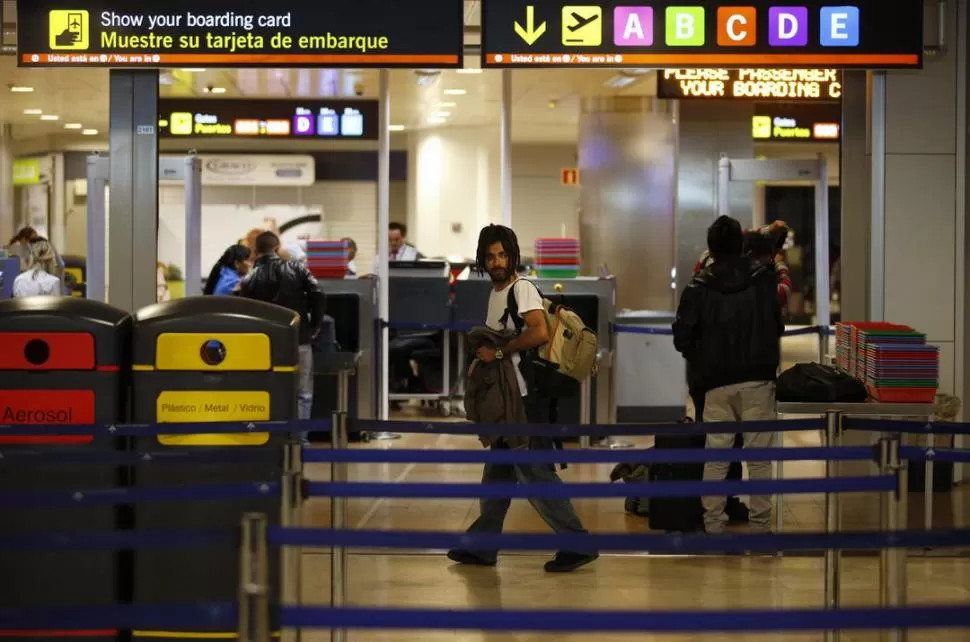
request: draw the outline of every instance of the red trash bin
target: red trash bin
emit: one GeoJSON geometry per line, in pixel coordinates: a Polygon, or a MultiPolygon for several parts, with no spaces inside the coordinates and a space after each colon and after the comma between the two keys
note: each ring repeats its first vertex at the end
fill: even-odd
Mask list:
{"type": "MultiPolygon", "coordinates": [[[[124,467],[47,458],[49,451],[73,453],[111,451],[122,446],[119,439],[98,435],[57,435],[57,426],[120,423],[125,419],[127,400],[127,368],[132,318],[125,312],[99,302],[69,297],[34,297],[0,301],[0,453],[8,454],[0,459],[0,493],[92,490],[117,488],[125,473],[124,467]],[[50,435],[17,435],[18,424],[49,429],[50,435]],[[38,457],[17,457],[17,451],[37,453],[38,457]]],[[[63,605],[111,605],[119,599],[119,553],[108,551],[80,551],[0,550],[0,591],[0,604],[6,607],[37,607],[63,605]]],[[[80,505],[76,507],[38,505],[27,507],[7,507],[0,511],[0,534],[13,535],[58,531],[110,531],[124,525],[124,508],[80,505]]],[[[116,630],[21,632],[0,630],[0,638],[28,640],[115,639],[116,630]]]]}

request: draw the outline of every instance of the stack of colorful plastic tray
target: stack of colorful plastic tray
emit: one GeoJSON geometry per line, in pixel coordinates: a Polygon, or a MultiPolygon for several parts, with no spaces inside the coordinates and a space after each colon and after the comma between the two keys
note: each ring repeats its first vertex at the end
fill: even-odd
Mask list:
{"type": "Polygon", "coordinates": [[[872,397],[884,402],[896,402],[929,403],[933,401],[938,387],[939,363],[939,347],[923,344],[895,343],[868,343],[864,349],[865,381],[872,397]]]}
{"type": "Polygon", "coordinates": [[[864,375],[859,354],[860,332],[892,332],[911,333],[915,331],[909,326],[884,322],[839,322],[836,327],[836,366],[846,372],[862,380],[864,375]]]}
{"type": "Polygon", "coordinates": [[[536,238],[535,243],[535,265],[537,273],[540,278],[551,278],[555,279],[568,278],[574,278],[578,276],[580,267],[580,245],[578,239],[572,238],[536,238]]]}
{"type": "Polygon", "coordinates": [[[307,266],[311,273],[318,278],[344,278],[347,273],[349,246],[346,241],[338,240],[308,240],[307,245],[307,266]]]}

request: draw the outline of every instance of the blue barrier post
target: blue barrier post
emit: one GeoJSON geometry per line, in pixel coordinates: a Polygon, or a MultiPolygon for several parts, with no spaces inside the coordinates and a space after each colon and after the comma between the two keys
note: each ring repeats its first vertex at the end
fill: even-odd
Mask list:
{"type": "MultiPolygon", "coordinates": [[[[331,607],[336,608],[343,607],[346,603],[346,579],[347,553],[345,547],[331,546],[331,607]]],[[[334,418],[331,433],[331,448],[335,450],[348,448],[348,416],[346,412],[336,412],[334,418]]],[[[330,497],[331,507],[331,529],[346,529],[347,517],[347,497],[330,497]]],[[[333,461],[331,465],[331,481],[335,483],[344,483],[348,481],[348,463],[333,461]]],[[[333,628],[331,632],[331,642],[346,642],[346,629],[333,628]]]]}
{"type": "MultiPolygon", "coordinates": [[[[841,551],[837,549],[825,549],[824,556],[825,578],[824,588],[825,608],[836,610],[840,608],[841,551]]],[[[837,533],[840,529],[840,494],[828,492],[825,495],[825,529],[827,533],[837,533]]],[[[841,431],[842,413],[830,411],[826,413],[825,446],[831,448],[841,446],[841,431]]],[[[839,471],[837,462],[826,460],[825,465],[825,478],[837,477],[839,471]]],[[[824,634],[824,642],[838,642],[841,638],[839,630],[826,630],[824,634]]]]}
{"type": "Polygon", "coordinates": [[[238,641],[270,642],[268,567],[268,521],[265,514],[249,513],[243,516],[240,553],[239,608],[239,620],[238,641]]]}
{"type": "MultiPolygon", "coordinates": [[[[281,526],[302,527],[302,441],[291,438],[285,446],[284,455],[284,469],[281,484],[281,501],[282,507],[281,526]]],[[[284,604],[299,604],[300,594],[301,548],[293,547],[280,547],[280,563],[281,598],[284,604]]],[[[300,629],[289,627],[282,630],[281,642],[298,642],[300,635],[300,629]]]]}

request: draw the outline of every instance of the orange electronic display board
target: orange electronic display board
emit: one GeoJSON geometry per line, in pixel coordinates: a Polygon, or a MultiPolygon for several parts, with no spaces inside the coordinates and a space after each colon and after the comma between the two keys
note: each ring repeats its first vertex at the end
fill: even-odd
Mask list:
{"type": "Polygon", "coordinates": [[[840,102],[842,94],[842,82],[841,73],[838,69],[762,68],[728,69],[724,68],[685,68],[658,70],[657,85],[657,97],[668,99],[719,99],[774,100],[788,102],[840,102]]]}
{"type": "Polygon", "coordinates": [[[463,30],[463,3],[459,0],[421,0],[419,10],[414,3],[383,0],[321,1],[293,0],[140,0],[17,0],[18,65],[23,66],[77,66],[123,68],[154,67],[363,67],[446,68],[462,66],[463,30]]]}
{"type": "Polygon", "coordinates": [[[482,2],[482,65],[490,67],[535,67],[564,66],[672,68],[693,67],[737,67],[918,68],[922,63],[923,0],[723,0],[658,0],[633,3],[623,0],[569,3],[561,0],[496,1],[482,2]]]}

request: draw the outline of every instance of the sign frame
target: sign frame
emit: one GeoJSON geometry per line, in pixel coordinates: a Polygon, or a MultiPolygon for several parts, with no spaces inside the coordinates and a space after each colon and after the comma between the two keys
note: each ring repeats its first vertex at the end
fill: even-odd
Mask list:
{"type": "Polygon", "coordinates": [[[282,7],[265,4],[259,0],[145,0],[139,4],[127,0],[18,0],[17,66],[21,67],[87,67],[123,69],[186,68],[462,68],[464,50],[464,14],[462,0],[423,0],[422,5],[435,4],[417,12],[410,3],[364,0],[338,4],[285,0],[282,7]],[[453,23],[451,29],[432,25],[453,23]],[[426,16],[434,15],[433,24],[426,16]]]}
{"type": "Polygon", "coordinates": [[[793,7],[780,7],[778,3],[761,0],[739,3],[732,0],[704,0],[686,3],[682,0],[653,0],[641,7],[630,7],[628,0],[601,0],[597,3],[571,5],[551,0],[530,0],[526,3],[482,2],[481,64],[483,68],[545,68],[549,67],[638,68],[742,67],[747,68],[809,67],[849,69],[920,69],[923,64],[923,33],[924,13],[922,0],[900,0],[890,13],[880,0],[802,0],[793,7]],[[718,31],[727,29],[719,20],[719,11],[755,9],[755,42],[718,44],[718,31]],[[650,23],[641,30],[643,40],[637,45],[619,44],[615,18],[620,10],[650,10],[650,23]],[[690,11],[703,27],[698,39],[668,38],[676,26],[667,10],[690,11]],[[784,18],[773,12],[775,31],[769,31],[769,11],[808,8],[808,12],[795,18],[799,27],[789,36],[781,33],[784,18]],[[833,13],[826,13],[830,26],[826,36],[822,29],[822,10],[847,7],[858,9],[846,30],[835,31],[849,23],[835,21],[833,13]],[[602,26],[585,40],[568,37],[567,28],[578,27],[577,34],[596,21],[602,26]],[[836,35],[841,39],[847,35],[857,41],[852,47],[833,44],[836,35]],[[896,37],[900,23],[913,30],[903,39],[896,37]],[[575,19],[575,25],[565,23],[575,19]]]}

